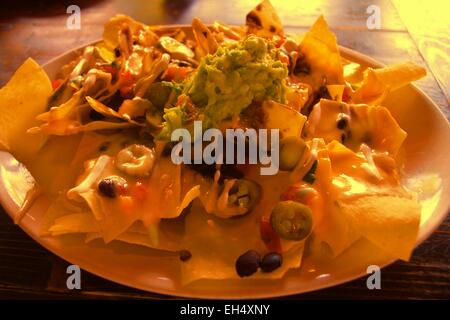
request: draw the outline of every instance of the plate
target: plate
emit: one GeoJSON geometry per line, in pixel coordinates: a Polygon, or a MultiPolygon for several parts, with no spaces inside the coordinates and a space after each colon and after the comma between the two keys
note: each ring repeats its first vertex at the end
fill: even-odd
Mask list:
{"type": "MultiPolygon", "coordinates": [[[[201,280],[188,285],[182,285],[177,274],[178,257],[163,252],[118,242],[105,245],[98,240],[85,245],[84,238],[78,235],[54,237],[41,237],[39,233],[41,220],[50,201],[41,196],[20,222],[20,227],[36,241],[55,254],[87,271],[107,279],[127,286],[158,293],[185,297],[230,299],[276,297],[307,292],[340,284],[367,275],[367,269],[369,265],[385,266],[395,261],[366,240],[360,240],[337,258],[331,261],[320,261],[306,254],[301,268],[289,271],[284,278],[277,280],[257,280],[253,279],[229,280],[201,280]]],[[[450,162],[450,126],[448,121],[429,97],[413,85],[408,85],[390,94],[383,104],[388,107],[402,128],[409,133],[404,145],[406,160],[404,169],[405,183],[419,186],[418,181],[426,181],[428,176],[434,178],[434,190],[425,190],[426,182],[421,185],[423,192],[421,201],[423,206],[420,230],[417,245],[424,241],[437,228],[447,215],[450,204],[450,173],[447,166],[450,162]]],[[[27,182],[27,171],[8,153],[0,151],[0,203],[12,218],[24,198],[27,182]]],[[[52,80],[60,67],[74,58],[84,46],[68,52],[46,63],[43,67],[52,80]]],[[[383,65],[364,55],[346,48],[340,47],[342,57],[365,66],[379,67],[383,65]]],[[[187,34],[189,27],[183,26],[187,34]]],[[[169,26],[173,28],[181,26],[169,26]]]]}

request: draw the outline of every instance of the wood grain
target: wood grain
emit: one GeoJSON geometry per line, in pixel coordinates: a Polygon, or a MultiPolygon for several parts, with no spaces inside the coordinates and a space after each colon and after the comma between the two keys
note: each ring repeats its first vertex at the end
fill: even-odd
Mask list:
{"type": "MultiPolygon", "coordinates": [[[[30,55],[41,64],[69,49],[100,38],[105,20],[117,13],[124,13],[149,24],[189,23],[195,15],[208,22],[218,19],[230,23],[241,23],[246,12],[257,4],[258,0],[247,1],[239,0],[225,1],[221,0],[129,1],[8,1],[0,2],[0,82],[1,86],[8,80],[14,71],[30,55]],[[67,16],[65,12],[68,4],[79,4],[82,14],[82,28],[78,30],[66,30],[65,25],[67,16]]],[[[335,32],[340,44],[359,51],[385,63],[391,63],[408,59],[427,67],[429,75],[417,83],[439,106],[449,118],[448,99],[441,88],[448,89],[448,74],[442,66],[448,67],[448,37],[415,30],[403,22],[395,7],[389,0],[337,1],[326,0],[310,1],[272,1],[288,30],[305,31],[320,14],[324,14],[335,32]],[[368,31],[364,23],[367,16],[366,8],[372,4],[380,6],[382,13],[382,30],[368,31]],[[431,58],[445,55],[445,59],[431,58]]],[[[100,278],[86,272],[82,273],[83,290],[70,292],[65,285],[67,263],[44,249],[13,224],[0,207],[0,298],[63,299],[166,299],[171,297],[135,290],[100,278]]],[[[397,262],[382,270],[382,290],[367,290],[365,277],[333,288],[288,298],[297,299],[450,299],[450,218],[448,217],[435,233],[416,249],[410,262],[397,262]]]]}

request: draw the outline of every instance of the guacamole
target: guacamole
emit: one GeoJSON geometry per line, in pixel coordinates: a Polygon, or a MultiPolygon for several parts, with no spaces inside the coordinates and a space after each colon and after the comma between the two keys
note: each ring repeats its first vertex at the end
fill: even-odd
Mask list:
{"type": "Polygon", "coordinates": [[[272,43],[256,36],[250,36],[237,43],[227,43],[218,48],[215,54],[206,56],[201,62],[196,73],[192,74],[185,82],[185,92],[191,99],[194,104],[204,115],[205,127],[211,127],[217,125],[223,120],[240,114],[242,110],[249,106],[253,100],[259,101],[270,99],[280,102],[284,102],[285,88],[284,80],[288,75],[287,66],[277,59],[277,50],[272,43]]]}

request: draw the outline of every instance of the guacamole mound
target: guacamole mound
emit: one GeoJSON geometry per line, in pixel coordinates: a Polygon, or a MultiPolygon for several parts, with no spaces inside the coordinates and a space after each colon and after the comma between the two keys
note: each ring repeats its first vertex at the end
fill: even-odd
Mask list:
{"type": "Polygon", "coordinates": [[[273,43],[256,36],[250,36],[237,43],[227,43],[218,48],[215,54],[206,56],[200,64],[197,70],[185,83],[185,92],[191,99],[194,104],[204,115],[204,125],[211,127],[219,124],[222,120],[227,119],[239,114],[254,101],[260,101],[271,99],[283,103],[285,94],[285,79],[288,75],[287,66],[277,59],[277,50],[273,43]]]}

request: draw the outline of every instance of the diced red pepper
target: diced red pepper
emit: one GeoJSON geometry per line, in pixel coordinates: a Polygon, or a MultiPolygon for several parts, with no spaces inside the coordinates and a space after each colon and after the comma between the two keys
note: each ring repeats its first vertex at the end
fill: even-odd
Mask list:
{"type": "Polygon", "coordinates": [[[184,94],[180,94],[177,99],[177,101],[176,105],[178,106],[184,104],[182,103],[190,104],[192,103],[189,97],[190,96],[188,96],[184,94]]]}
{"type": "Polygon", "coordinates": [[[117,73],[118,72],[118,68],[114,67],[110,65],[104,65],[103,67],[102,65],[102,70],[106,72],[112,74],[110,75],[115,76],[117,73]]]}
{"type": "Polygon", "coordinates": [[[147,188],[143,183],[139,182],[138,182],[133,186],[132,191],[132,197],[137,201],[141,202],[145,200],[147,196],[148,189],[147,188]]]}
{"type": "Polygon", "coordinates": [[[271,225],[267,218],[263,218],[260,223],[260,231],[261,237],[266,246],[267,249],[272,252],[277,252],[281,253],[282,251],[281,243],[280,238],[271,225]]]}
{"type": "Polygon", "coordinates": [[[186,78],[187,74],[193,69],[189,67],[182,67],[172,64],[173,65],[169,65],[169,66],[165,72],[162,77],[165,80],[169,80],[180,81],[186,78]]]}
{"type": "Polygon", "coordinates": [[[290,186],[285,192],[281,194],[280,198],[284,201],[288,201],[289,200],[294,201],[297,199],[298,195],[298,187],[294,186],[290,186]]]}
{"type": "Polygon", "coordinates": [[[119,90],[121,95],[124,99],[128,99],[133,97],[133,86],[131,85],[129,86],[121,87],[119,90]]]}
{"type": "Polygon", "coordinates": [[[120,184],[120,183],[116,185],[117,191],[117,192],[120,196],[124,196],[128,195],[128,185],[126,184],[120,184]]]}
{"type": "Polygon", "coordinates": [[[343,91],[342,101],[345,102],[350,102],[351,98],[351,88],[347,87],[345,87],[343,91]]]}
{"type": "Polygon", "coordinates": [[[121,76],[120,80],[123,86],[130,86],[135,83],[133,82],[135,81],[133,75],[128,71],[126,71],[121,73],[121,76]]]}
{"type": "Polygon", "coordinates": [[[53,90],[55,90],[62,84],[63,80],[61,79],[56,79],[52,81],[52,86],[53,90]]]}

